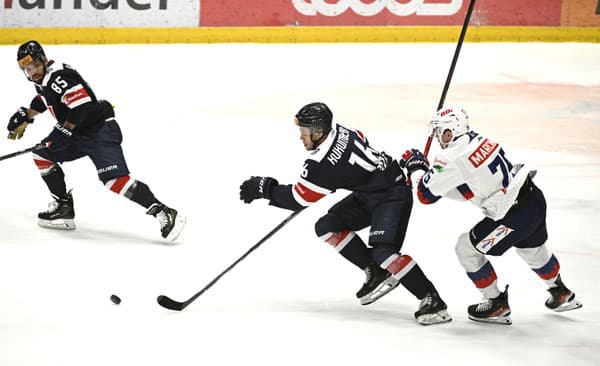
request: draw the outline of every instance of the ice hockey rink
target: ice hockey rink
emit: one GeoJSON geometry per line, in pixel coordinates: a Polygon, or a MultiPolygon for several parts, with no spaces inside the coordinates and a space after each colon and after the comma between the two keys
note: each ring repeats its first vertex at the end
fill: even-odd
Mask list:
{"type": "MultiPolygon", "coordinates": [[[[305,153],[292,117],[306,102],[323,101],[331,107],[336,121],[364,131],[374,147],[398,157],[409,147],[423,148],[427,138],[427,122],[437,107],[455,44],[258,44],[46,46],[48,57],[74,66],[90,84],[98,97],[113,102],[124,137],[123,147],[133,177],[147,183],[159,199],[188,216],[188,224],[176,245],[161,242],[158,223],[135,204],[106,190],[97,179],[94,165],[86,158],[62,165],[75,200],[77,231],[51,231],[37,226],[37,214],[52,200],[29,154],[0,162],[0,366],[184,365],[486,365],[600,364],[600,251],[598,241],[600,209],[600,45],[569,43],[464,43],[446,103],[463,105],[471,116],[471,128],[503,143],[511,162],[525,162],[538,171],[536,180],[548,200],[549,247],[560,260],[562,277],[584,305],[580,310],[558,314],[545,309],[546,287],[513,250],[493,261],[500,287],[509,284],[512,326],[477,323],[467,319],[466,307],[482,299],[453,254],[456,238],[480,220],[480,211],[470,204],[443,200],[433,206],[415,204],[403,251],[415,258],[447,302],[453,322],[427,327],[416,324],[413,314],[420,302],[401,287],[371,306],[361,306],[354,295],[365,276],[314,235],[314,222],[346,192],[337,192],[305,210],[182,312],[170,312],[155,303],[160,293],[181,301],[192,296],[290,214],[259,201],[247,206],[239,200],[239,184],[251,175],[271,175],[283,183],[293,183],[300,173],[305,153]],[[121,296],[121,306],[110,303],[110,294],[121,296]]],[[[1,115],[5,123],[20,105],[27,106],[35,91],[16,65],[16,46],[0,46],[1,115]]],[[[0,140],[0,156],[34,145],[48,134],[54,122],[46,112],[29,127],[21,141],[0,140]]],[[[440,150],[434,142],[431,155],[440,150]]]]}

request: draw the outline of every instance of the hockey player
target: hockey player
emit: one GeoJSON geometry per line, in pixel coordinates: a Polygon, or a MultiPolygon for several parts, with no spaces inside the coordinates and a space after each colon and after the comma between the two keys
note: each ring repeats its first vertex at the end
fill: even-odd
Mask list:
{"type": "Polygon", "coordinates": [[[332,122],[333,115],[324,103],[311,103],[301,108],[294,119],[299,128],[301,141],[310,153],[304,164],[300,177],[294,185],[280,185],[275,178],[253,176],[241,185],[240,197],[246,204],[260,198],[268,199],[273,206],[291,210],[300,210],[338,189],[346,189],[353,192],[333,206],[326,215],[319,219],[315,226],[317,236],[330,245],[344,257],[366,273],[366,281],[356,295],[363,305],[370,304],[388,293],[400,283],[422,302],[414,315],[419,323],[426,325],[450,321],[452,317],[446,312],[447,307],[432,284],[427,278],[413,258],[400,252],[402,247],[413,203],[411,189],[406,183],[404,174],[397,161],[372,147],[363,133],[332,122]],[[369,242],[370,249],[355,232],[370,226],[369,242]]]}
{"type": "Polygon", "coordinates": [[[146,213],[155,217],[160,223],[162,237],[172,241],[177,238],[185,224],[185,217],[162,203],[156,198],[146,184],[131,177],[121,149],[122,135],[111,104],[103,100],[98,100],[90,87],[77,71],[68,65],[48,60],[40,43],[32,40],[23,44],[18,48],[17,57],[18,63],[28,80],[34,83],[37,94],[28,108],[22,106],[10,119],[8,125],[9,139],[20,139],[28,125],[32,123],[35,116],[47,110],[54,116],[57,122],[49,135],[42,141],[47,147],[33,152],[33,159],[54,199],[47,211],[38,213],[39,225],[46,228],[65,229],[75,229],[74,217],[75,213],[71,191],[67,191],[61,163],[89,156],[97,169],[98,177],[108,189],[139,204],[147,209],[146,213]]]}
{"type": "Polygon", "coordinates": [[[469,231],[459,236],[455,249],[459,260],[470,278],[483,295],[485,301],[468,307],[468,318],[477,321],[506,324],[511,324],[507,288],[502,292],[498,289],[496,272],[485,256],[500,256],[513,246],[518,254],[549,288],[550,296],[545,303],[546,307],[557,312],[576,309],[582,306],[575,298],[575,294],[566,287],[561,279],[559,262],[545,244],[547,238],[546,223],[546,203],[543,193],[532,181],[537,171],[528,169],[522,164],[512,164],[499,144],[471,130],[466,112],[460,107],[441,108],[434,116],[430,124],[442,150],[435,158],[431,169],[425,156],[418,150],[407,151],[403,157],[413,181],[419,182],[417,191],[420,202],[424,204],[434,203],[443,196],[460,200],[468,200],[481,209],[485,217],[469,231]]]}

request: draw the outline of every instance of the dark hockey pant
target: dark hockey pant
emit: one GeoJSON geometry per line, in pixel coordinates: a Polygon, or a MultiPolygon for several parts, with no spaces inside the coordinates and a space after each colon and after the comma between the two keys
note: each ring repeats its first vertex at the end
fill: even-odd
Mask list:
{"type": "Polygon", "coordinates": [[[419,299],[423,298],[427,292],[434,288],[430,281],[426,278],[416,262],[409,256],[400,253],[404,240],[411,212],[413,201],[411,189],[402,182],[387,190],[375,192],[355,192],[346,197],[333,206],[326,215],[319,219],[315,226],[315,231],[320,238],[331,245],[345,258],[363,270],[372,261],[393,274],[403,285],[419,299]],[[370,226],[369,241],[369,248],[355,232],[370,226]]]}
{"type": "Polygon", "coordinates": [[[499,292],[496,286],[497,275],[491,263],[486,259],[484,255],[501,256],[510,248],[515,247],[517,253],[529,266],[547,285],[552,287],[559,274],[560,265],[558,260],[544,245],[548,237],[546,226],[546,200],[541,190],[528,178],[521,189],[515,204],[502,219],[495,221],[489,218],[485,218],[475,225],[468,234],[463,234],[457,244],[457,254],[469,277],[485,297],[495,297],[499,292]],[[465,246],[472,247],[467,250],[465,246]]]}
{"type": "Polygon", "coordinates": [[[60,150],[41,149],[34,153],[34,160],[51,193],[57,197],[66,197],[66,186],[62,169],[58,163],[69,162],[88,156],[96,167],[98,177],[108,189],[118,194],[122,195],[147,208],[154,203],[159,203],[145,183],[131,178],[121,147],[122,135],[120,128],[114,118],[108,118],[94,136],[82,136],[75,133],[70,143],[60,150]]]}
{"type": "Polygon", "coordinates": [[[519,193],[516,203],[501,220],[495,221],[486,217],[472,228],[469,236],[472,244],[481,252],[487,255],[500,256],[511,247],[522,248],[534,248],[543,245],[548,238],[546,226],[546,201],[542,191],[528,178],[519,193]]]}

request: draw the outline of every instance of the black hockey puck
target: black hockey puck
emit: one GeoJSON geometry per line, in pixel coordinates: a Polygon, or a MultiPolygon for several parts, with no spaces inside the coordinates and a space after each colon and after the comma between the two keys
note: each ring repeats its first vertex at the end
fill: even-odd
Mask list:
{"type": "Polygon", "coordinates": [[[114,294],[110,296],[110,299],[114,304],[119,305],[121,303],[121,299],[116,295],[114,295],[114,294]]]}

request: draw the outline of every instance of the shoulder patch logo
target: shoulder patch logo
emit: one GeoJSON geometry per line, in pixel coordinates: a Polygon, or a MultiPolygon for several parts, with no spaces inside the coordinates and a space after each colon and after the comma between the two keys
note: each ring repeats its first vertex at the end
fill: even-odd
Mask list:
{"type": "Polygon", "coordinates": [[[433,168],[437,173],[442,172],[447,164],[445,161],[441,160],[437,157],[434,160],[433,164],[433,168]]]}

